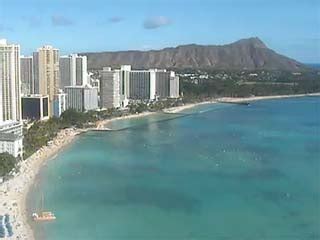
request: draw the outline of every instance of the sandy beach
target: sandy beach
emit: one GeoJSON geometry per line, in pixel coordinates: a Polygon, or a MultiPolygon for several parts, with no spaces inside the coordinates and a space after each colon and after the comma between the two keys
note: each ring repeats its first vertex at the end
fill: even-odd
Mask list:
{"type": "Polygon", "coordinates": [[[128,115],[129,116],[124,116],[110,119],[104,120],[97,122],[97,128],[95,129],[108,129],[104,126],[107,124],[113,121],[128,119],[138,118],[147,116],[156,113],[154,112],[143,112],[143,113],[128,115]]]}
{"type": "MultiPolygon", "coordinates": [[[[88,130],[69,129],[65,129],[60,131],[57,137],[47,146],[43,147],[30,157],[19,164],[20,172],[10,180],[0,184],[0,215],[9,214],[12,225],[14,235],[12,237],[4,239],[21,239],[30,240],[34,239],[33,233],[27,222],[30,217],[27,212],[26,205],[26,198],[29,190],[40,169],[47,160],[54,158],[55,155],[74,140],[77,135],[88,130]]],[[[164,110],[167,112],[175,113],[203,104],[215,103],[219,101],[237,102],[246,101],[253,101],[267,99],[272,99],[309,96],[320,96],[320,92],[315,94],[288,95],[282,96],[269,96],[261,97],[239,98],[221,98],[214,101],[210,101],[185,105],[164,110]]],[[[155,113],[151,112],[144,112],[146,113],[137,114],[101,121],[97,123],[97,129],[104,129],[107,123],[121,119],[127,119],[147,116],[155,113]]]]}
{"type": "Polygon", "coordinates": [[[228,102],[232,103],[232,102],[236,103],[241,102],[246,102],[263,100],[272,99],[295,98],[293,97],[317,96],[320,96],[320,93],[314,93],[310,94],[305,94],[289,95],[285,95],[265,96],[256,96],[244,98],[238,98],[226,97],[214,99],[214,100],[197,103],[187,104],[182,106],[170,108],[165,110],[165,112],[172,113],[176,113],[197,106],[205,104],[212,104],[222,102],[228,102]]]}
{"type": "Polygon", "coordinates": [[[81,130],[69,129],[64,129],[59,132],[57,136],[50,145],[43,147],[27,159],[19,163],[20,170],[18,174],[11,179],[5,182],[0,185],[0,197],[1,201],[0,208],[0,215],[9,214],[13,230],[13,236],[4,239],[21,239],[30,240],[34,239],[33,233],[27,222],[30,217],[27,212],[26,205],[26,198],[29,190],[32,185],[34,180],[40,169],[46,161],[53,158],[57,153],[74,140],[75,137],[82,132],[81,130]]]}
{"type": "Polygon", "coordinates": [[[290,98],[297,97],[314,96],[320,96],[320,93],[314,93],[310,94],[306,94],[288,95],[284,95],[266,96],[257,96],[245,98],[235,98],[227,97],[216,99],[219,101],[234,102],[238,102],[255,101],[262,100],[273,99],[277,99],[290,98]]]}

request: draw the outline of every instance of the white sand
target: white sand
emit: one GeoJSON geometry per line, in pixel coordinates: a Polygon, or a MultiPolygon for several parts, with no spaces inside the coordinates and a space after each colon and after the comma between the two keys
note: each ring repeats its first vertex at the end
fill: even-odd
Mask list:
{"type": "MultiPolygon", "coordinates": [[[[26,206],[26,197],[31,186],[42,165],[44,164],[46,160],[52,159],[61,149],[73,141],[76,136],[77,135],[88,130],[65,129],[60,131],[58,135],[50,146],[46,146],[42,148],[26,160],[20,163],[20,172],[12,179],[4,183],[0,184],[0,215],[9,214],[13,229],[14,235],[10,238],[4,238],[7,239],[15,239],[34,240],[34,235],[27,221],[31,217],[27,215],[26,206]]],[[[320,96],[320,92],[315,94],[304,94],[296,95],[274,96],[256,97],[244,98],[221,98],[216,101],[211,101],[186,105],[167,109],[166,112],[175,113],[202,104],[215,103],[218,101],[239,102],[244,101],[253,101],[265,99],[273,99],[293,97],[300,97],[309,95],[312,96],[320,96]]],[[[97,123],[97,129],[104,129],[105,124],[109,122],[121,119],[127,119],[147,116],[148,115],[153,114],[153,111],[144,113],[126,116],[103,121],[97,123]]]]}
{"type": "Polygon", "coordinates": [[[217,101],[206,101],[204,102],[188,104],[182,106],[174,107],[164,110],[165,112],[170,113],[177,113],[187,109],[193,108],[193,107],[206,104],[210,104],[217,103],[217,101]]]}
{"type": "Polygon", "coordinates": [[[147,116],[156,113],[154,112],[143,112],[143,113],[128,115],[129,116],[124,116],[110,119],[99,121],[97,124],[97,129],[108,129],[104,126],[107,124],[113,121],[121,120],[126,119],[138,118],[147,116]]]}
{"type": "Polygon", "coordinates": [[[20,168],[20,172],[13,178],[0,185],[0,215],[9,214],[12,225],[13,233],[14,233],[12,237],[7,237],[4,239],[21,239],[30,240],[34,239],[33,233],[27,221],[31,217],[27,215],[26,206],[26,197],[35,177],[46,160],[51,158],[58,153],[61,149],[72,141],[81,131],[72,129],[64,129],[59,132],[57,137],[53,140],[51,145],[43,147],[25,161],[23,161],[19,164],[20,168]]]}

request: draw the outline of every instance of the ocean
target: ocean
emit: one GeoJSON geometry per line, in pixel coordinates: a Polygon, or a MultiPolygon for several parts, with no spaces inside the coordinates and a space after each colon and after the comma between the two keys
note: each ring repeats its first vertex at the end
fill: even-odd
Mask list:
{"type": "Polygon", "coordinates": [[[37,239],[58,240],[82,239],[131,240],[197,240],[212,239],[249,240],[266,239],[271,240],[320,239],[320,97],[304,97],[276,100],[267,100],[252,102],[249,106],[225,104],[212,104],[202,105],[175,115],[157,114],[138,119],[130,119],[113,122],[108,126],[117,130],[106,132],[90,132],[82,135],[73,143],[43,168],[28,197],[28,203],[30,214],[34,211],[49,210],[55,213],[57,220],[49,223],[32,223],[37,239]]]}

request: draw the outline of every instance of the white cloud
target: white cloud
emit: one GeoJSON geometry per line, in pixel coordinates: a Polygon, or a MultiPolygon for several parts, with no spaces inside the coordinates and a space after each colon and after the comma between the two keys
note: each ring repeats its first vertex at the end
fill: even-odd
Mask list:
{"type": "Polygon", "coordinates": [[[119,16],[115,16],[110,18],[109,17],[109,22],[114,23],[118,23],[124,20],[125,19],[119,16]]]}
{"type": "Polygon", "coordinates": [[[146,29],[153,29],[160,28],[160,27],[169,25],[173,22],[170,19],[164,16],[155,16],[157,17],[152,17],[145,20],[143,26],[146,29]]]}
{"type": "Polygon", "coordinates": [[[54,15],[51,17],[51,21],[54,27],[55,26],[69,26],[74,24],[74,22],[66,17],[64,16],[58,15],[54,15]]]}

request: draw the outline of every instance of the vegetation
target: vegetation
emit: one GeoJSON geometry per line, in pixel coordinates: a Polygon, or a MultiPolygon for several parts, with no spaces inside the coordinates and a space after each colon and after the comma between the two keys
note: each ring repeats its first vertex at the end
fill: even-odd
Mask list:
{"type": "Polygon", "coordinates": [[[128,107],[129,109],[129,111],[131,114],[140,113],[144,112],[148,110],[148,106],[147,103],[141,102],[137,103],[130,103],[128,107]]]}
{"type": "Polygon", "coordinates": [[[61,129],[72,127],[81,128],[89,126],[92,122],[96,121],[96,117],[95,112],[90,112],[84,113],[78,112],[72,109],[69,109],[62,114],[60,118],[54,118],[56,117],[51,118],[47,121],[38,121],[33,124],[25,133],[23,142],[24,148],[24,158],[28,158],[32,154],[53,139],[61,129]]]}
{"type": "Polygon", "coordinates": [[[0,177],[2,177],[8,175],[15,167],[17,160],[13,156],[8,153],[0,153],[0,177]]]}
{"type": "Polygon", "coordinates": [[[128,107],[131,114],[140,113],[147,111],[154,112],[160,111],[167,108],[179,106],[183,104],[183,102],[182,100],[172,99],[167,99],[167,100],[152,102],[153,103],[143,102],[136,102],[130,103],[128,107]]]}
{"type": "Polygon", "coordinates": [[[25,131],[23,143],[24,147],[24,159],[26,159],[43,146],[44,146],[55,137],[57,136],[58,132],[62,129],[73,127],[76,128],[85,128],[95,126],[96,121],[110,118],[115,117],[121,116],[126,113],[116,109],[110,109],[103,111],[90,111],[83,113],[72,109],[68,109],[67,111],[63,112],[60,118],[51,118],[47,121],[40,121],[34,122],[32,126],[27,130],[25,131]]]}
{"type": "Polygon", "coordinates": [[[198,71],[189,70],[180,73],[181,90],[184,94],[184,101],[200,101],[207,98],[224,97],[248,97],[253,95],[256,96],[277,95],[300,94],[316,92],[320,92],[320,77],[319,72],[313,70],[302,72],[292,73],[294,72],[276,71],[198,71]]]}
{"type": "Polygon", "coordinates": [[[25,132],[23,141],[24,149],[24,156],[25,160],[27,158],[40,148],[45,145],[56,136],[59,130],[61,129],[60,120],[56,118],[52,118],[45,122],[39,122],[41,121],[36,122],[25,132]]]}

